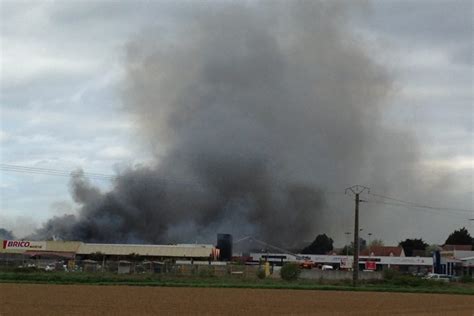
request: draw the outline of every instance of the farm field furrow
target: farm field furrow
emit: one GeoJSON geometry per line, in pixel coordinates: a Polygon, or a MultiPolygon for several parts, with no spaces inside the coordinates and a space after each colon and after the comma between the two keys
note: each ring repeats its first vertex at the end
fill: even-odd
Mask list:
{"type": "Polygon", "coordinates": [[[472,316],[474,312],[474,296],[437,294],[385,293],[370,292],[282,290],[252,289],[194,288],[123,286],[64,285],[17,284],[0,284],[0,316],[13,315],[176,315],[204,314],[223,315],[271,314],[364,315],[467,315],[472,316]]]}

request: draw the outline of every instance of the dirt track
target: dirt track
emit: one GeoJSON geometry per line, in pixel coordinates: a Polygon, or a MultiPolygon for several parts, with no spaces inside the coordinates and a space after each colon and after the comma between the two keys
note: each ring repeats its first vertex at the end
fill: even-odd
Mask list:
{"type": "Polygon", "coordinates": [[[196,288],[173,288],[151,287],[70,285],[0,284],[0,315],[150,315],[179,314],[184,315],[197,314],[230,315],[267,314],[368,315],[474,315],[474,296],[423,294],[355,292],[242,289],[196,288]]]}

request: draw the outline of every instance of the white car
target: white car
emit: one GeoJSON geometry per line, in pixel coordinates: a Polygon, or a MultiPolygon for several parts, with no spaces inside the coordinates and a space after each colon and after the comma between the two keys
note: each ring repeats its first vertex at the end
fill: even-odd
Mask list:
{"type": "Polygon", "coordinates": [[[442,274],[430,273],[425,277],[425,279],[432,280],[440,281],[445,282],[449,282],[451,278],[449,275],[442,274]]]}
{"type": "Polygon", "coordinates": [[[54,271],[55,270],[55,266],[50,264],[51,265],[47,265],[45,268],[45,271],[54,271]]]}

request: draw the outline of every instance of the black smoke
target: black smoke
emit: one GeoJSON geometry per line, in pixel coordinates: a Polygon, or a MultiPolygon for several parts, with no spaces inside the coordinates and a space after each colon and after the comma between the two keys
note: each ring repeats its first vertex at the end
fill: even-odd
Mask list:
{"type": "Polygon", "coordinates": [[[3,240],[10,240],[15,239],[15,237],[12,231],[8,230],[4,228],[0,228],[0,239],[3,240]]]}
{"type": "Polygon", "coordinates": [[[313,239],[321,227],[320,215],[327,210],[327,199],[324,192],[356,183],[375,183],[385,187],[392,177],[400,176],[401,156],[406,174],[416,159],[416,150],[408,134],[389,130],[379,123],[393,86],[389,72],[372,57],[373,52],[362,39],[351,31],[346,9],[342,2],[296,1],[238,3],[217,1],[191,3],[185,13],[176,15],[164,26],[151,26],[132,39],[127,46],[123,95],[125,108],[137,124],[137,129],[155,153],[156,163],[150,166],[132,168],[117,175],[111,192],[103,192],[91,185],[80,171],[72,177],[71,190],[79,207],[77,215],[54,218],[35,234],[37,238],[47,238],[53,235],[66,239],[100,242],[147,242],[152,243],[214,241],[216,233],[223,232],[238,236],[253,235],[273,243],[291,245],[298,241],[313,239]]]}

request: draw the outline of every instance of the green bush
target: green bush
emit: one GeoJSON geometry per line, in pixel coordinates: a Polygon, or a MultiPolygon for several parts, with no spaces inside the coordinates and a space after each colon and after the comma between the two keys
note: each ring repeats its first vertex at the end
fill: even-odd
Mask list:
{"type": "Polygon", "coordinates": [[[465,283],[470,283],[474,282],[474,280],[472,276],[468,275],[463,275],[460,280],[460,282],[465,283]]]}
{"type": "Polygon", "coordinates": [[[260,279],[265,279],[266,275],[264,269],[258,269],[257,272],[257,277],[260,279]]]}
{"type": "Polygon", "coordinates": [[[446,282],[432,280],[428,280],[415,276],[408,274],[404,274],[398,271],[389,269],[384,271],[383,270],[384,284],[389,285],[405,287],[441,287],[446,286],[446,282]]]}
{"type": "Polygon", "coordinates": [[[14,272],[29,273],[38,272],[38,269],[35,267],[17,267],[12,269],[13,273],[14,272]]]}
{"type": "Polygon", "coordinates": [[[295,280],[297,279],[301,271],[301,270],[298,264],[294,263],[288,263],[284,264],[280,271],[281,278],[288,281],[295,280]]]}
{"type": "Polygon", "coordinates": [[[401,273],[396,270],[390,269],[388,269],[383,271],[383,276],[384,280],[392,280],[396,278],[400,277],[401,273]]]}
{"type": "Polygon", "coordinates": [[[413,276],[407,275],[400,275],[391,280],[391,283],[395,285],[402,286],[406,286],[415,287],[423,285],[426,285],[427,281],[413,276]]]}
{"type": "Polygon", "coordinates": [[[212,269],[206,267],[202,267],[197,271],[199,271],[198,273],[199,277],[213,277],[214,275],[214,273],[212,269]]]}

